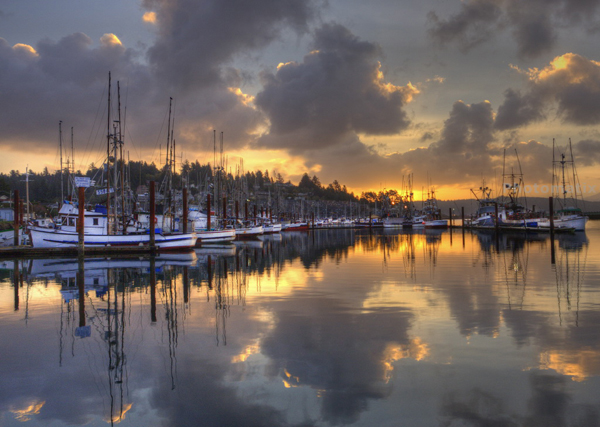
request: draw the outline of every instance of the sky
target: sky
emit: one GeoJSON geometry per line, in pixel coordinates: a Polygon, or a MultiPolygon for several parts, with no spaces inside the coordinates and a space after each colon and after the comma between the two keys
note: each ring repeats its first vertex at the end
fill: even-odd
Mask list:
{"type": "Polygon", "coordinates": [[[410,175],[416,194],[435,187],[438,199],[466,198],[484,182],[499,194],[508,173],[521,174],[531,197],[551,196],[544,188],[552,179],[553,142],[570,160],[569,140],[585,198],[594,198],[600,190],[600,134],[597,127],[600,120],[600,0],[466,0],[462,1],[350,0],[117,0],[86,2],[73,0],[0,0],[0,172],[59,170],[59,121],[62,134],[64,162],[73,160],[76,169],[85,171],[90,164],[102,165],[106,153],[108,77],[111,73],[112,115],[116,117],[117,81],[120,93],[125,152],[130,160],[164,163],[170,97],[178,161],[214,162],[215,135],[223,135],[223,151],[228,171],[267,170],[297,184],[304,173],[318,176],[323,185],[337,180],[355,193],[405,187],[410,175]]]}

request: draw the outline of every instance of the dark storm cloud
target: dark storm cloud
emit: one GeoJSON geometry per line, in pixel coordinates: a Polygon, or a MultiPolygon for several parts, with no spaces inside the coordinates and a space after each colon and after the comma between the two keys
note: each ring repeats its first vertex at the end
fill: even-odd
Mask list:
{"type": "Polygon", "coordinates": [[[309,21],[314,17],[316,0],[269,0],[250,1],[228,0],[212,0],[199,2],[194,0],[143,0],[143,7],[156,13],[158,29],[158,41],[148,50],[148,56],[153,69],[164,82],[177,87],[202,87],[213,84],[223,83],[223,65],[231,61],[236,54],[264,47],[278,37],[286,26],[300,33],[307,31],[309,21]]]}
{"type": "Polygon", "coordinates": [[[401,88],[384,82],[378,59],[381,53],[377,45],[359,39],[343,26],[336,24],[325,24],[315,32],[314,50],[304,58],[302,63],[293,62],[280,65],[276,73],[263,73],[264,88],[256,97],[255,105],[268,115],[271,125],[270,133],[260,140],[259,144],[264,146],[290,149],[295,152],[338,144],[351,134],[362,133],[373,135],[395,134],[407,128],[410,121],[403,108],[418,91],[411,84],[401,88]]]}
{"type": "Polygon", "coordinates": [[[505,92],[505,99],[503,103],[498,109],[498,116],[496,120],[496,127],[501,130],[509,129],[527,125],[544,119],[550,109],[556,107],[556,115],[565,122],[577,125],[595,125],[600,123],[600,63],[572,53],[568,53],[554,59],[550,64],[541,70],[533,69],[525,72],[529,78],[527,90],[524,94],[517,90],[509,89],[505,92]]]}
{"type": "Polygon", "coordinates": [[[549,51],[558,41],[558,29],[574,25],[593,31],[598,27],[598,0],[530,0],[526,1],[514,0],[495,1],[491,0],[470,0],[462,3],[460,9],[456,14],[444,19],[440,18],[434,10],[428,14],[430,25],[429,34],[433,41],[441,45],[456,43],[461,50],[466,51],[487,40],[505,28],[509,28],[517,44],[519,54],[524,57],[535,57],[549,51]]]}

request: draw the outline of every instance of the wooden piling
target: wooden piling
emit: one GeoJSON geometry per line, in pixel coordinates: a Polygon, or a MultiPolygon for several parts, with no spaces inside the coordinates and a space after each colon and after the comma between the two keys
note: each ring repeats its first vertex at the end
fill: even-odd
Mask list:
{"type": "Polygon", "coordinates": [[[183,222],[182,231],[185,235],[187,233],[188,225],[188,199],[187,188],[184,187],[182,191],[183,203],[183,216],[182,220],[183,222]]]}
{"type": "Polygon", "coordinates": [[[209,194],[207,194],[207,231],[210,231],[211,227],[211,195],[209,194]]]}
{"type": "Polygon", "coordinates": [[[78,249],[83,255],[84,247],[84,226],[85,204],[85,187],[78,187],[78,220],[77,224],[78,238],[78,249]]]}
{"type": "Polygon", "coordinates": [[[449,216],[450,228],[452,228],[453,224],[452,208],[449,208],[449,216]]]}
{"type": "Polygon", "coordinates": [[[19,289],[20,279],[19,262],[18,260],[14,260],[14,273],[13,277],[14,285],[14,311],[18,311],[19,309],[19,289]]]}
{"type": "Polygon", "coordinates": [[[20,225],[19,220],[19,203],[20,205],[19,198],[19,194],[18,190],[14,190],[14,205],[13,207],[14,211],[13,215],[14,215],[13,221],[14,227],[14,246],[18,246],[19,244],[19,229],[20,225]]]}
{"type": "Polygon", "coordinates": [[[150,238],[150,247],[153,249],[155,246],[155,230],[157,223],[156,219],[155,194],[155,181],[150,181],[150,187],[149,191],[150,201],[150,216],[149,220],[150,238]]]}

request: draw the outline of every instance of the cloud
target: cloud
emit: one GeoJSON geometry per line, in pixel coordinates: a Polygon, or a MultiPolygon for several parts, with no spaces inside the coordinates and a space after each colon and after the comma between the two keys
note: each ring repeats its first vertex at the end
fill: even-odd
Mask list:
{"type": "Polygon", "coordinates": [[[428,20],[431,25],[428,31],[429,36],[440,45],[444,45],[453,42],[457,43],[460,49],[465,52],[491,38],[494,28],[493,24],[497,23],[502,13],[502,11],[497,1],[491,0],[485,0],[481,1],[471,1],[461,3],[461,11],[448,19],[440,19],[434,11],[428,12],[428,20]]]}
{"type": "Polygon", "coordinates": [[[501,130],[509,129],[524,126],[545,119],[549,110],[557,106],[557,116],[567,123],[578,125],[595,125],[600,123],[600,62],[594,61],[573,53],[567,53],[553,59],[550,64],[541,69],[534,68],[527,71],[520,71],[528,77],[528,89],[525,93],[509,88],[505,93],[505,99],[503,103],[498,109],[498,116],[496,122],[496,127],[501,130]]]}
{"type": "Polygon", "coordinates": [[[386,135],[398,133],[407,128],[410,122],[404,107],[419,90],[410,83],[402,87],[385,82],[378,58],[382,53],[376,44],[361,40],[340,24],[325,24],[315,32],[314,49],[301,63],[293,62],[280,65],[275,73],[263,73],[263,90],[257,94],[255,104],[268,116],[271,125],[270,132],[259,141],[259,145],[266,147],[287,148],[296,153],[339,144],[355,134],[386,135]]]}
{"type": "Polygon", "coordinates": [[[557,44],[559,28],[575,25],[590,32],[597,31],[599,2],[595,0],[554,0],[550,2],[542,0],[532,0],[525,2],[517,0],[469,0],[461,3],[460,11],[447,18],[440,18],[435,11],[429,12],[428,17],[430,25],[428,32],[432,40],[440,45],[456,44],[463,53],[487,41],[504,29],[509,28],[516,43],[519,55],[523,57],[536,57],[547,52],[557,44]]]}
{"type": "Polygon", "coordinates": [[[158,36],[157,42],[148,50],[148,59],[154,71],[164,83],[180,88],[201,87],[223,83],[223,66],[233,60],[236,54],[250,50],[261,49],[276,39],[287,27],[301,34],[308,30],[308,24],[316,15],[316,2],[309,0],[263,0],[248,2],[243,2],[232,0],[212,0],[200,2],[189,0],[172,1],[164,0],[144,0],[142,4],[145,9],[155,13],[158,36]]]}
{"type": "Polygon", "coordinates": [[[576,163],[585,166],[590,166],[596,163],[600,163],[600,141],[587,139],[589,140],[582,140],[575,144],[574,145],[574,149],[576,157],[576,163]]]}

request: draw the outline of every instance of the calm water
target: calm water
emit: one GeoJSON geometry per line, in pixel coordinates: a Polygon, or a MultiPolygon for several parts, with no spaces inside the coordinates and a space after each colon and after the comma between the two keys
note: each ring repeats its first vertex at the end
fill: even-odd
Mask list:
{"type": "Polygon", "coordinates": [[[155,259],[88,259],[80,264],[75,260],[28,260],[3,262],[0,272],[0,426],[64,426],[68,425],[209,426],[600,426],[600,222],[590,222],[587,233],[556,236],[554,266],[551,262],[551,243],[548,235],[502,234],[497,241],[492,234],[466,232],[377,232],[344,230],[284,234],[257,242],[155,259]]]}

